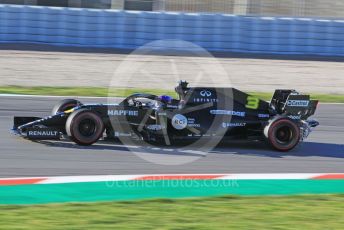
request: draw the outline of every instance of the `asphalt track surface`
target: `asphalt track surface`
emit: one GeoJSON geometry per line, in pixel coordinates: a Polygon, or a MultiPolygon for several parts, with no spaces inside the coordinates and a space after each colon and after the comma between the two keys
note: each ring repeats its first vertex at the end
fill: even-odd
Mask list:
{"type": "MultiPolygon", "coordinates": [[[[273,151],[263,144],[247,142],[242,143],[229,143],[222,145],[207,153],[194,149],[189,151],[161,148],[141,148],[136,146],[129,148],[119,143],[101,142],[89,147],[80,147],[71,142],[65,141],[60,142],[50,141],[39,143],[33,142],[11,135],[9,131],[12,125],[13,116],[44,116],[49,114],[52,106],[62,98],[34,97],[22,97],[0,96],[0,177],[47,176],[80,175],[150,174],[179,173],[315,173],[344,173],[344,105],[338,104],[320,104],[315,117],[320,121],[321,125],[313,132],[308,140],[296,149],[287,153],[281,153],[273,151]],[[140,149],[139,154],[131,151],[134,147],[140,149]]],[[[107,102],[103,99],[82,99],[83,102],[107,102]]]]}

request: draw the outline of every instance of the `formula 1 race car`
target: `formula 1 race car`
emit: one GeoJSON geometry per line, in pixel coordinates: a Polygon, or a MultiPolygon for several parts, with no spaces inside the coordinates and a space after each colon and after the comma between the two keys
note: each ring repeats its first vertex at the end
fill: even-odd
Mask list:
{"type": "Polygon", "coordinates": [[[188,87],[188,82],[181,81],[175,89],[180,98],[176,99],[166,95],[159,96],[142,93],[133,94],[118,104],[83,104],[79,101],[72,99],[63,100],[54,107],[51,116],[43,118],[31,117],[14,117],[14,123],[13,132],[28,139],[33,140],[59,139],[63,137],[69,138],[79,145],[90,145],[96,142],[101,138],[113,139],[123,137],[134,138],[152,143],[164,142],[167,146],[182,140],[198,141],[202,139],[234,139],[265,140],[275,149],[281,151],[288,151],[294,148],[301,141],[305,139],[313,128],[319,125],[317,121],[307,119],[315,113],[318,101],[310,100],[310,96],[300,94],[294,90],[276,90],[270,103],[233,88],[188,87]]]}

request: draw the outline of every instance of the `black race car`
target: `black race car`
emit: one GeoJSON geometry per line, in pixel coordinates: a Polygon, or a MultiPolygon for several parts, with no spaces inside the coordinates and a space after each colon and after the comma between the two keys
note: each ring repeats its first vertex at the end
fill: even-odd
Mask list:
{"type": "Polygon", "coordinates": [[[79,101],[72,99],[67,99],[62,101],[54,107],[51,116],[43,118],[33,117],[14,117],[14,123],[13,132],[31,140],[59,139],[65,137],[69,138],[79,145],[90,145],[96,142],[101,138],[114,139],[122,137],[144,141],[149,143],[162,142],[167,145],[182,141],[196,142],[202,140],[213,140],[234,139],[265,140],[275,149],[281,151],[288,151],[294,148],[301,141],[307,137],[312,128],[320,125],[317,121],[307,119],[315,113],[318,101],[310,100],[310,96],[300,94],[294,90],[276,90],[270,103],[233,88],[188,87],[188,83],[181,81],[175,90],[179,96],[178,100],[166,95],[159,96],[141,93],[131,95],[118,104],[83,104],[79,101]]]}

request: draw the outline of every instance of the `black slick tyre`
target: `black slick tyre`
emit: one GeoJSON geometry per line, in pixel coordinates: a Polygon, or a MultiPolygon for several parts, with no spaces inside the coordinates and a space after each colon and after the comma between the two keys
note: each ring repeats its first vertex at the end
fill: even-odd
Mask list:
{"type": "Polygon", "coordinates": [[[83,110],[78,110],[72,113],[68,118],[66,124],[66,132],[69,137],[76,143],[80,145],[91,145],[96,142],[102,137],[104,130],[104,124],[102,120],[99,115],[92,111],[85,109],[81,109],[83,110]]]}
{"type": "Polygon", "coordinates": [[[273,120],[266,126],[264,130],[264,134],[269,144],[276,150],[284,152],[292,150],[293,148],[297,146],[300,140],[300,129],[298,125],[293,121],[288,118],[279,118],[273,120]]]}
{"type": "Polygon", "coordinates": [[[81,105],[81,102],[77,100],[73,99],[64,99],[56,104],[52,110],[52,115],[55,115],[61,112],[63,112],[67,110],[69,110],[79,105],[81,105]]]}

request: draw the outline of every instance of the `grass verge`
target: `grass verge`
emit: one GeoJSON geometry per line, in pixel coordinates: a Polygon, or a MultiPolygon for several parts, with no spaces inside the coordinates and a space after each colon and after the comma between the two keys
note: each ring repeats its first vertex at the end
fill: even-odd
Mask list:
{"type": "MultiPolygon", "coordinates": [[[[96,87],[47,87],[41,86],[33,87],[11,86],[0,86],[0,94],[11,94],[34,95],[40,95],[63,96],[82,96],[103,97],[107,97],[109,94],[108,88],[96,87]]],[[[161,94],[168,93],[174,96],[176,92],[172,91],[167,91],[155,89],[149,89],[131,88],[125,89],[121,88],[111,89],[111,96],[116,97],[125,97],[138,92],[155,94],[157,95],[161,94]]]]}
{"type": "MultiPolygon", "coordinates": [[[[83,96],[102,97],[106,97],[109,95],[108,88],[96,87],[47,87],[41,86],[33,87],[11,86],[0,86],[0,94],[11,94],[34,95],[40,95],[63,96],[83,96]]],[[[121,88],[116,89],[111,89],[111,96],[116,97],[125,97],[138,92],[156,94],[156,95],[167,94],[176,97],[176,93],[173,91],[156,89],[132,88],[125,89],[121,88]]],[[[323,103],[344,103],[344,95],[338,94],[316,94],[310,93],[312,98],[319,100],[323,103]]],[[[267,101],[271,99],[273,92],[269,93],[259,92],[248,92],[252,95],[267,101]]]]}
{"type": "Polygon", "coordinates": [[[0,206],[1,213],[0,218],[1,228],[6,229],[91,229],[314,229],[343,229],[344,225],[343,213],[344,207],[344,195],[301,195],[299,196],[280,196],[246,197],[234,196],[207,198],[179,199],[168,199],[122,202],[87,203],[72,203],[26,206],[0,206]]]}

